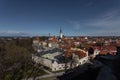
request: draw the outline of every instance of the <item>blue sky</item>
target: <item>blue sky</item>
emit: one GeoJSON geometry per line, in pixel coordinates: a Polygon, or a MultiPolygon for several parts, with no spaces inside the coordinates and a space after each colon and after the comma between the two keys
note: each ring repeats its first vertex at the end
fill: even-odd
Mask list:
{"type": "Polygon", "coordinates": [[[63,31],[64,35],[68,36],[72,36],[74,35],[78,36],[89,35],[93,36],[94,35],[119,35],[120,33],[120,0],[0,0],[0,34],[6,33],[13,34],[20,33],[34,35],[38,35],[42,36],[44,35],[48,35],[48,33],[51,33],[51,35],[58,35],[59,33],[59,28],[61,27],[63,31]]]}

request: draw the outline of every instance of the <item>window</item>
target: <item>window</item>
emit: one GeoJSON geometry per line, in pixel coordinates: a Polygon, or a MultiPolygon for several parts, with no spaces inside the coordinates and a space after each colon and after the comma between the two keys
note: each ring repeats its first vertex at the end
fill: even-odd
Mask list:
{"type": "Polygon", "coordinates": [[[56,71],[56,68],[54,68],[54,71],[56,71]]]}
{"type": "Polygon", "coordinates": [[[58,68],[61,69],[61,67],[58,68]]]}

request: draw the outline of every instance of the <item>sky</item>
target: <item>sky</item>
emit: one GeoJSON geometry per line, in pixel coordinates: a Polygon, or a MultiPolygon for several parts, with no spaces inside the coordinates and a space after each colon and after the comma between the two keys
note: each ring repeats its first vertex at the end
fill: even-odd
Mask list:
{"type": "Polygon", "coordinates": [[[67,36],[82,36],[86,35],[93,36],[114,35],[119,35],[120,33],[120,0],[0,0],[0,35],[12,34],[27,35],[34,35],[45,36],[49,34],[58,36],[59,34],[60,27],[61,27],[64,35],[67,36]]]}

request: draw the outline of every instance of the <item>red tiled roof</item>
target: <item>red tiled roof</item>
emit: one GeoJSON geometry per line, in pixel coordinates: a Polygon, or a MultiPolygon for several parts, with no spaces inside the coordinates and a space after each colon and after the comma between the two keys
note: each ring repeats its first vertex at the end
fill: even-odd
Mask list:
{"type": "Polygon", "coordinates": [[[87,56],[87,54],[81,51],[74,51],[69,49],[68,51],[67,49],[66,56],[67,57],[72,57],[72,54],[75,54],[79,56],[79,58],[82,58],[87,56]]]}

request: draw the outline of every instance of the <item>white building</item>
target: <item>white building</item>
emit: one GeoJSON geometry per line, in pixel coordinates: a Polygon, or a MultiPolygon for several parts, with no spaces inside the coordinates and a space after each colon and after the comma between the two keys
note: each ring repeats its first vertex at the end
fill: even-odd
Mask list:
{"type": "MultiPolygon", "coordinates": [[[[53,71],[55,71],[64,70],[66,66],[68,70],[70,67],[71,69],[71,60],[68,60],[66,64],[65,62],[65,58],[62,50],[57,48],[46,48],[46,50],[44,50],[36,54],[32,55],[32,57],[33,61],[34,61],[39,64],[41,64],[49,68],[53,71]]],[[[87,56],[83,58],[79,59],[79,57],[77,58],[76,59],[77,55],[73,55],[73,58],[74,62],[72,66],[72,68],[77,67],[79,65],[81,65],[87,62],[88,58],[87,56]]]]}
{"type": "Polygon", "coordinates": [[[41,53],[33,54],[32,57],[33,61],[34,61],[39,64],[41,64],[45,66],[50,68],[52,71],[57,71],[66,69],[65,68],[65,64],[64,60],[65,62],[64,58],[65,59],[63,55],[63,53],[61,49],[55,48],[54,49],[52,48],[53,49],[49,48],[48,49],[40,52],[41,53]]]}

